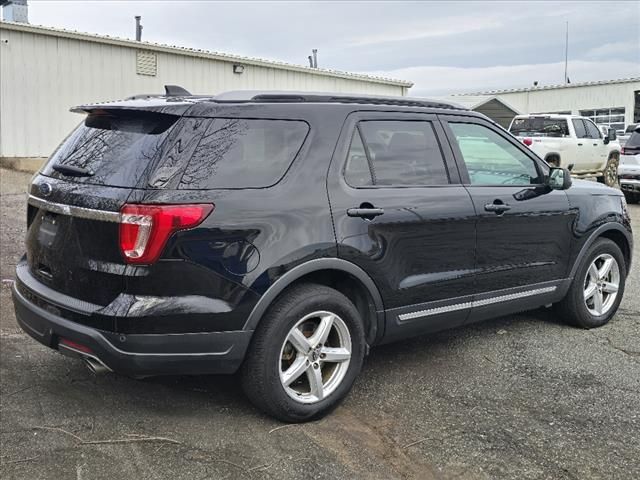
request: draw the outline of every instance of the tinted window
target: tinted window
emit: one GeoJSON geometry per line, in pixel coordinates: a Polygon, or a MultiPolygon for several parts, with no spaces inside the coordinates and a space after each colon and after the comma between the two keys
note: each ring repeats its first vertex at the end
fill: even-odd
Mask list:
{"type": "Polygon", "coordinates": [[[588,138],[597,139],[598,139],[602,138],[599,130],[595,125],[593,122],[586,120],[584,122],[587,130],[588,138]]]}
{"type": "Polygon", "coordinates": [[[266,187],[277,183],[289,167],[303,143],[309,129],[307,123],[300,121],[229,119],[228,119],[214,119],[197,146],[182,178],[180,188],[188,189],[239,188],[255,188],[266,187]]]}
{"type": "MultiPolygon", "coordinates": [[[[372,168],[371,177],[374,184],[391,186],[426,185],[435,185],[448,184],[448,178],[441,150],[431,123],[419,121],[362,121],[358,127],[366,148],[364,154],[368,155],[372,168]]],[[[357,186],[365,185],[368,177],[357,172],[365,166],[358,154],[359,143],[353,142],[349,156],[354,160],[349,162],[345,174],[352,185],[357,186]]]]}
{"type": "Polygon", "coordinates": [[[568,126],[566,120],[562,119],[556,119],[531,117],[529,118],[517,118],[513,120],[509,130],[514,136],[527,136],[531,137],[535,136],[556,137],[564,137],[569,136],[568,126]]]}
{"type": "Polygon", "coordinates": [[[640,132],[633,132],[627,141],[625,145],[625,148],[639,148],[640,146],[640,132]]]}
{"type": "Polygon", "coordinates": [[[524,185],[540,183],[538,171],[534,161],[503,137],[485,126],[474,124],[448,123],[455,136],[469,174],[471,184],[488,185],[524,185]]]}
{"type": "Polygon", "coordinates": [[[588,138],[585,126],[583,120],[579,119],[573,119],[572,122],[576,133],[576,137],[579,138],[588,138]]]}
{"type": "Polygon", "coordinates": [[[369,186],[373,184],[371,172],[364,147],[359,131],[360,130],[355,130],[347,157],[345,169],[345,180],[352,186],[369,186]]]}
{"type": "Polygon", "coordinates": [[[139,112],[121,112],[116,115],[88,115],[83,123],[74,130],[53,154],[43,169],[43,174],[77,182],[126,187],[137,187],[149,165],[157,159],[163,143],[178,117],[168,115],[139,112]],[[89,173],[89,176],[68,176],[54,170],[55,164],[81,169],[89,173]]]}

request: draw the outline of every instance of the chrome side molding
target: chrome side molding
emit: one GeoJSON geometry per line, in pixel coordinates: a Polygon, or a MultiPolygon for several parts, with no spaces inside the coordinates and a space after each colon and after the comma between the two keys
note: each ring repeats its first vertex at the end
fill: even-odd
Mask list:
{"type": "Polygon", "coordinates": [[[400,321],[404,321],[461,310],[469,308],[485,306],[544,294],[554,292],[559,287],[555,286],[549,286],[508,294],[498,295],[493,297],[454,304],[401,314],[397,317],[400,321]]]}

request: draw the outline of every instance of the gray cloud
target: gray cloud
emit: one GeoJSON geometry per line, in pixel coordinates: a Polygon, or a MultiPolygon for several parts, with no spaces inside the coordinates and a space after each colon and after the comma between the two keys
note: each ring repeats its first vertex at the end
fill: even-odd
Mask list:
{"type": "Polygon", "coordinates": [[[565,21],[570,21],[570,76],[573,82],[640,75],[640,2],[298,2],[153,2],[147,1],[109,2],[41,1],[31,0],[30,15],[32,23],[127,37],[133,37],[133,15],[143,15],[145,40],[305,64],[311,48],[319,48],[320,67],[394,76],[416,82],[411,94],[430,95],[462,91],[525,86],[536,80],[543,83],[561,83],[563,71],[565,21]]]}

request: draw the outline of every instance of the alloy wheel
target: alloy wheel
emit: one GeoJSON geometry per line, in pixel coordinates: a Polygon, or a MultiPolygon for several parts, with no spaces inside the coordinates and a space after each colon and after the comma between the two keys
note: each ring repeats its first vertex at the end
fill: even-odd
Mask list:
{"type": "Polygon", "coordinates": [[[620,285],[620,271],[619,266],[615,258],[609,254],[601,254],[595,258],[587,271],[584,283],[584,301],[589,313],[595,316],[601,316],[609,312],[615,303],[620,285]]]}
{"type": "Polygon", "coordinates": [[[616,157],[609,158],[609,160],[606,168],[604,174],[604,180],[606,185],[611,186],[615,186],[618,180],[617,176],[618,170],[618,161],[616,157]]]}
{"type": "Polygon", "coordinates": [[[305,316],[297,322],[289,332],[282,346],[278,363],[280,381],[287,395],[298,402],[307,404],[318,402],[332,394],[342,382],[348,370],[352,349],[352,340],[347,325],[338,315],[327,311],[316,311],[305,316]]]}

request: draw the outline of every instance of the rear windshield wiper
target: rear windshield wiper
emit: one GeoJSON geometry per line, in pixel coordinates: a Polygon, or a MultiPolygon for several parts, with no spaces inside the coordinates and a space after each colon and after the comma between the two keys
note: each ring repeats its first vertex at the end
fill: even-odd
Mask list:
{"type": "Polygon", "coordinates": [[[89,177],[94,175],[94,172],[85,168],[68,165],[60,164],[55,164],[51,167],[55,170],[65,175],[71,176],[84,177],[89,177]]]}

